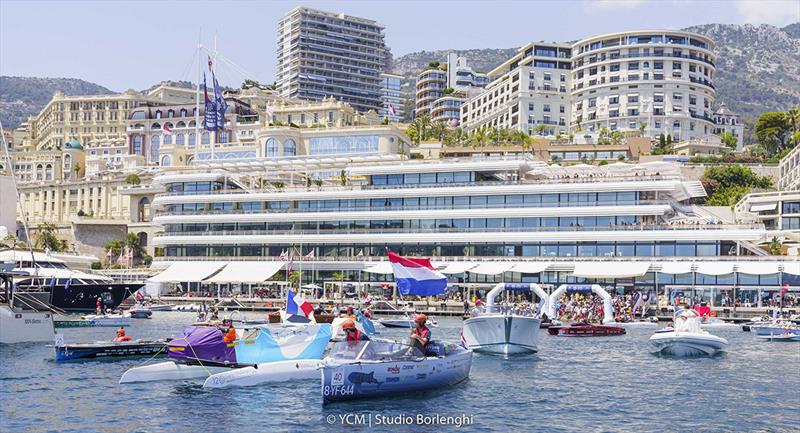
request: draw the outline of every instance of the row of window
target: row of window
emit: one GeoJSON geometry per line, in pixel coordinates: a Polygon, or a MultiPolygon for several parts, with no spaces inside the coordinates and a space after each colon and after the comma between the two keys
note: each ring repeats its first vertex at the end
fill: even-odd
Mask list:
{"type": "Polygon", "coordinates": [[[592,216],[590,217],[539,217],[517,218],[485,218],[423,219],[315,221],[291,222],[242,222],[166,224],[165,231],[169,233],[226,232],[252,232],[256,231],[267,232],[275,232],[291,231],[308,234],[320,231],[367,231],[371,230],[432,231],[455,229],[459,231],[487,229],[491,230],[530,231],[548,230],[559,228],[604,230],[636,226],[642,219],[635,216],[592,216]]]}
{"type": "MultiPolygon", "coordinates": [[[[406,210],[429,209],[483,209],[487,208],[599,206],[626,205],[634,205],[659,199],[656,191],[631,191],[622,192],[539,194],[493,195],[425,197],[324,200],[272,201],[266,202],[221,202],[172,204],[165,207],[168,212],[239,211],[250,212],[264,210],[336,211],[363,210],[406,210]]],[[[167,192],[198,191],[217,191],[223,189],[221,182],[187,182],[167,185],[167,192]]]]}
{"type": "MultiPolygon", "coordinates": [[[[304,255],[313,250],[316,257],[332,257],[385,256],[385,248],[406,255],[433,257],[441,256],[454,257],[460,256],[479,257],[676,257],[706,257],[735,255],[736,249],[734,243],[724,242],[602,242],[588,243],[537,243],[520,245],[484,244],[395,245],[359,245],[350,244],[315,246],[310,246],[303,250],[304,255]]],[[[284,251],[297,249],[292,245],[182,245],[180,246],[167,246],[165,250],[166,256],[237,256],[278,257],[284,251]]]]}

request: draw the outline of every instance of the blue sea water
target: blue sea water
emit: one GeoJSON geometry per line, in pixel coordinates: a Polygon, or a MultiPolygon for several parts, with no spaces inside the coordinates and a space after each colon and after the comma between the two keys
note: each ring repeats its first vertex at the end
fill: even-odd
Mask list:
{"type": "MultiPolygon", "coordinates": [[[[710,331],[729,340],[727,352],[712,358],[672,359],[651,354],[648,340],[653,328],[630,329],[626,336],[599,338],[562,338],[542,334],[539,355],[507,359],[475,354],[470,380],[448,389],[400,397],[322,405],[318,381],[301,381],[260,387],[202,390],[202,380],[118,385],[119,378],[126,369],[143,364],[147,359],[95,360],[55,363],[53,349],[42,344],[0,345],[0,431],[17,432],[163,432],[402,431],[461,431],[466,432],[511,431],[578,432],[592,431],[661,432],[800,431],[800,343],[768,343],[736,328],[710,331]],[[469,417],[465,426],[415,425],[418,416],[469,417]],[[409,422],[413,425],[377,425],[380,421],[409,422]]],[[[173,336],[194,318],[192,313],[156,312],[151,320],[135,320],[128,333],[137,339],[173,336]]],[[[70,343],[113,338],[114,328],[73,328],[59,330],[70,343]]],[[[458,341],[461,320],[442,319],[434,337],[458,341]]],[[[382,337],[406,337],[407,331],[380,328],[382,337]]]]}

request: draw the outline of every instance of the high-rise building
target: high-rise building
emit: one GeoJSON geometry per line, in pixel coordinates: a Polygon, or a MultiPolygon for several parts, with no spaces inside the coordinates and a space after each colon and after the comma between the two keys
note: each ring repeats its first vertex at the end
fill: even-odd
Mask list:
{"type": "Polygon", "coordinates": [[[416,102],[415,117],[429,115],[434,122],[442,121],[449,123],[460,122],[460,107],[469,96],[478,92],[490,82],[486,74],[475,72],[467,63],[466,59],[450,52],[447,57],[447,61],[442,65],[428,67],[418,74],[416,88],[416,102]]]}
{"type": "Polygon", "coordinates": [[[381,73],[381,91],[382,107],[379,113],[382,118],[386,118],[391,122],[400,122],[403,116],[403,108],[404,102],[401,95],[401,91],[403,76],[393,74],[381,73]]]}
{"type": "Polygon", "coordinates": [[[372,110],[379,112],[382,108],[380,72],[385,68],[388,57],[384,39],[383,26],[372,20],[317,10],[305,7],[296,7],[278,22],[277,58],[278,62],[277,88],[283,97],[311,100],[319,100],[329,97],[348,103],[361,112],[372,110]]]}
{"type": "Polygon", "coordinates": [[[518,129],[532,135],[552,135],[565,134],[568,129],[570,117],[569,91],[570,87],[571,49],[570,45],[537,42],[528,44],[520,48],[517,54],[487,74],[492,81],[487,87],[485,91],[469,99],[461,108],[461,123],[468,129],[475,129],[483,127],[518,129]]]}

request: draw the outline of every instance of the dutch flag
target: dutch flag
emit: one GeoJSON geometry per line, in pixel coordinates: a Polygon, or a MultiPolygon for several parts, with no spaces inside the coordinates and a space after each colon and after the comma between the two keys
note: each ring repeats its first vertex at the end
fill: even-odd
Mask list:
{"type": "Polygon", "coordinates": [[[445,293],[447,286],[447,277],[434,269],[428,258],[409,258],[400,256],[392,252],[387,250],[388,255],[394,274],[398,290],[401,295],[433,296],[445,293]]]}
{"type": "Polygon", "coordinates": [[[288,289],[287,298],[286,313],[293,315],[302,315],[307,318],[313,311],[313,307],[300,293],[296,294],[292,291],[288,289]]]}

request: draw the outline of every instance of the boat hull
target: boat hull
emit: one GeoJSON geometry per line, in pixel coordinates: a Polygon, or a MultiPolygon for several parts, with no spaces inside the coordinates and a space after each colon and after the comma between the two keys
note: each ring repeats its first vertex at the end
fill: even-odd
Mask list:
{"type": "Polygon", "coordinates": [[[409,329],[413,327],[413,321],[409,319],[382,319],[378,322],[383,326],[389,328],[409,328],[409,329]]]}
{"type": "Polygon", "coordinates": [[[5,344],[10,344],[26,342],[52,342],[55,334],[52,314],[48,312],[15,311],[6,305],[0,305],[0,343],[5,344]]]}
{"type": "Polygon", "coordinates": [[[248,367],[239,368],[215,374],[207,378],[204,383],[203,388],[220,388],[242,386],[252,386],[264,384],[298,380],[319,380],[320,374],[318,368],[321,360],[317,359],[310,360],[294,360],[263,363],[248,367]]]}
{"type": "MultiPolygon", "coordinates": [[[[36,291],[43,290],[50,299],[41,299],[62,310],[72,312],[83,312],[96,311],[96,302],[98,297],[102,298],[106,308],[115,309],[126,299],[131,295],[143,287],[143,284],[129,283],[109,283],[105,284],[73,284],[68,287],[62,285],[50,286],[36,286],[36,291]]],[[[27,288],[22,284],[21,289],[27,288]]]]}
{"type": "Polygon", "coordinates": [[[457,384],[468,378],[472,359],[472,351],[462,349],[460,352],[443,357],[428,357],[420,361],[392,362],[364,362],[349,364],[323,363],[322,372],[322,386],[323,404],[363,398],[372,398],[423,391],[428,391],[457,384]]]}
{"type": "Polygon", "coordinates": [[[131,341],[129,342],[109,342],[101,344],[93,343],[55,346],[56,361],[63,361],[90,358],[123,357],[135,357],[155,355],[159,353],[165,353],[164,349],[167,341],[131,341]]]}
{"type": "Polygon", "coordinates": [[[570,326],[549,327],[547,331],[550,335],[566,337],[598,337],[622,335],[626,334],[625,328],[619,326],[597,325],[574,325],[570,326]]]}
{"type": "Polygon", "coordinates": [[[775,342],[800,342],[800,334],[793,334],[789,333],[787,334],[783,334],[761,335],[757,336],[757,338],[775,342]]]}
{"type": "Polygon", "coordinates": [[[751,326],[751,331],[755,331],[757,336],[766,336],[788,334],[792,334],[800,336],[800,328],[796,329],[782,327],[772,326],[751,326]]]}
{"type": "Polygon", "coordinates": [[[465,321],[462,336],[469,348],[477,352],[507,355],[514,354],[523,354],[534,353],[538,351],[540,319],[532,317],[511,315],[488,315],[469,318],[465,321]]]}
{"type": "Polygon", "coordinates": [[[650,343],[655,347],[657,351],[663,354],[681,357],[694,356],[711,356],[724,349],[728,342],[723,338],[708,334],[702,335],[686,333],[663,332],[654,334],[650,339],[650,343]]]}
{"type": "Polygon", "coordinates": [[[172,361],[168,361],[140,367],[131,368],[122,375],[119,384],[172,380],[186,380],[204,378],[214,374],[229,370],[232,367],[208,366],[179,364],[172,361]]]}

